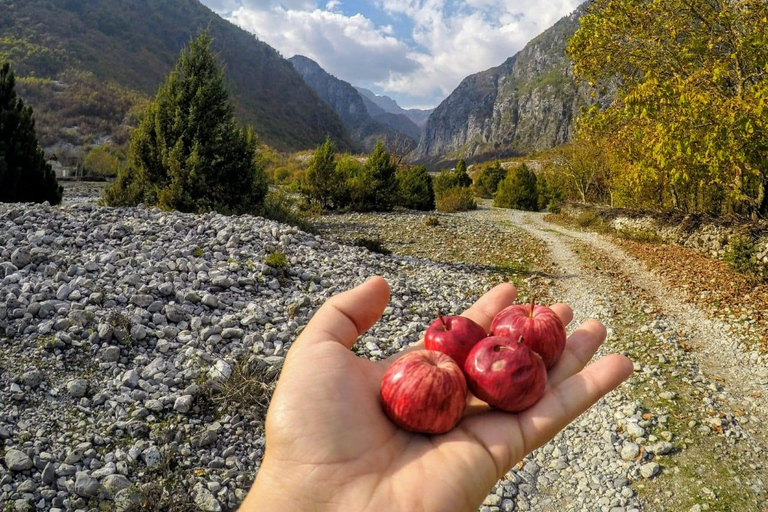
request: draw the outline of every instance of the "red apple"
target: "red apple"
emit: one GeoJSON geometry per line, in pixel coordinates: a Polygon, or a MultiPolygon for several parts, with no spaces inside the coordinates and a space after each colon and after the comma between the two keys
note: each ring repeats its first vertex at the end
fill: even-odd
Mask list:
{"type": "Polygon", "coordinates": [[[517,339],[517,334],[522,335],[524,344],[540,355],[548,369],[555,365],[564,351],[566,340],[566,333],[564,325],[556,313],[549,308],[541,305],[535,305],[532,297],[530,305],[514,305],[506,308],[496,315],[491,325],[491,334],[495,336],[512,336],[512,330],[517,331],[513,339],[517,339]]]}
{"type": "Polygon", "coordinates": [[[464,367],[467,383],[473,394],[490,405],[508,412],[517,412],[528,408],[538,401],[545,391],[547,376],[546,368],[541,357],[521,342],[503,336],[492,336],[480,341],[469,354],[464,367]]]}
{"type": "Polygon", "coordinates": [[[487,336],[485,329],[468,318],[460,316],[450,316],[444,317],[438,312],[438,318],[430,324],[424,336],[425,349],[441,352],[453,358],[459,366],[463,367],[466,358],[473,346],[479,341],[487,336]]]}
{"type": "Polygon", "coordinates": [[[409,353],[396,360],[385,373],[382,380],[380,393],[384,410],[389,418],[398,426],[409,431],[432,434],[441,434],[449,431],[460,421],[466,405],[467,393],[466,381],[461,369],[452,358],[438,351],[421,350],[409,353]]]}

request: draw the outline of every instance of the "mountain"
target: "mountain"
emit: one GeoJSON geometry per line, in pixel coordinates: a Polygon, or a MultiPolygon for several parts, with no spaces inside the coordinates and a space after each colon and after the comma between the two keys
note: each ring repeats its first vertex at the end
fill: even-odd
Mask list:
{"type": "Polygon", "coordinates": [[[414,161],[433,164],[460,158],[482,159],[531,153],[557,146],[567,141],[571,137],[573,119],[578,116],[582,108],[597,102],[604,105],[610,102],[615,92],[609,87],[597,90],[578,80],[573,74],[573,63],[565,54],[567,42],[578,28],[580,16],[586,11],[587,3],[532,40],[525,48],[499,66],[467,77],[450,96],[439,105],[430,117],[417,149],[409,156],[414,161]]]}
{"type": "Polygon", "coordinates": [[[130,109],[152,97],[178,58],[180,51],[192,37],[207,29],[214,39],[214,47],[225,67],[228,83],[239,118],[253,126],[263,142],[279,150],[299,150],[314,147],[330,135],[343,146],[348,146],[343,125],[336,115],[303,81],[290,64],[272,48],[247,32],[224,20],[196,0],[2,0],[0,21],[0,61],[10,60],[19,78],[20,93],[35,109],[43,144],[76,146],[126,136],[126,125],[135,122],[130,109]]]}
{"type": "Polygon", "coordinates": [[[304,56],[297,55],[288,59],[310,88],[334,110],[344,124],[353,142],[360,149],[366,152],[370,152],[378,140],[392,140],[398,137],[398,133],[402,133],[411,140],[411,147],[413,147],[420,134],[418,129],[406,117],[404,127],[392,127],[398,122],[389,119],[391,115],[382,111],[381,115],[374,118],[369,112],[360,93],[350,84],[327,73],[318,63],[304,56]],[[410,129],[412,125],[416,130],[415,134],[410,129]]]}
{"type": "Polygon", "coordinates": [[[416,125],[419,129],[423,129],[426,124],[428,118],[434,109],[427,110],[419,109],[404,109],[393,99],[387,96],[380,96],[365,88],[357,87],[358,92],[365,98],[385,112],[396,115],[401,115],[406,117],[416,125]]]}
{"type": "Polygon", "coordinates": [[[391,127],[397,131],[406,135],[413,141],[413,148],[415,144],[419,139],[422,131],[420,127],[416,125],[413,121],[403,114],[396,114],[387,112],[363,94],[359,94],[369,114],[374,120],[391,127]]]}

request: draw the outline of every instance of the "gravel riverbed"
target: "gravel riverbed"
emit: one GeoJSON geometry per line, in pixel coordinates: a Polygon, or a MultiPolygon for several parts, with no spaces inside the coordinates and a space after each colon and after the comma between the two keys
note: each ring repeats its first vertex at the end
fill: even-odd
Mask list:
{"type": "MultiPolygon", "coordinates": [[[[539,216],[489,209],[437,217],[437,226],[425,222],[431,214],[408,212],[322,217],[317,223],[320,234],[308,234],[263,218],[167,213],[145,208],[115,209],[97,207],[83,194],[66,206],[0,205],[0,438],[5,446],[0,459],[0,503],[9,510],[235,510],[252,483],[264,451],[263,421],[270,390],[293,340],[324,300],[377,274],[389,280],[393,297],[381,320],[354,348],[362,357],[383,358],[418,340],[438,309],[447,314],[459,313],[499,280],[512,280],[524,295],[535,293],[545,301],[568,301],[575,309],[575,323],[597,317],[609,326],[609,340],[601,352],[622,351],[636,362],[635,376],[510,472],[491,492],[480,511],[553,510],[619,512],[662,510],[762,510],[765,504],[765,469],[761,463],[761,404],[744,400],[746,411],[736,408],[734,395],[708,372],[701,355],[688,347],[698,334],[676,317],[656,314],[671,298],[658,297],[664,285],[637,286],[637,280],[653,278],[625,266],[612,244],[544,223],[539,216]],[[359,237],[378,241],[394,254],[384,255],[351,245],[359,237]],[[248,389],[251,400],[236,390],[248,389]]],[[[768,379],[758,376],[751,389],[768,389],[768,379]]]]}

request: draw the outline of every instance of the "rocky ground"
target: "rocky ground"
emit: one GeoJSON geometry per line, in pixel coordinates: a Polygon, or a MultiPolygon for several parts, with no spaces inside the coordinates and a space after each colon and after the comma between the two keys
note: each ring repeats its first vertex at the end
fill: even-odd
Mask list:
{"type": "Polygon", "coordinates": [[[3,510],[235,510],[257,472],[263,448],[262,420],[272,384],[293,339],[323,300],[378,273],[388,279],[392,287],[392,300],[382,319],[355,349],[369,358],[384,357],[419,339],[437,309],[451,315],[462,311],[501,278],[497,269],[437,262],[406,256],[384,256],[259,218],[168,213],[140,208],[110,209],[97,207],[85,200],[57,208],[35,205],[0,205],[0,434],[4,447],[0,469],[0,500],[3,510]]]}
{"type": "Polygon", "coordinates": [[[577,322],[599,317],[611,332],[603,352],[624,351],[635,361],[637,372],[629,381],[507,475],[486,499],[482,512],[573,510],[617,512],[668,510],[724,510],[764,512],[768,470],[761,458],[766,441],[761,426],[766,419],[762,394],[768,392],[767,360],[743,341],[750,332],[732,328],[685,301],[662,275],[651,273],[607,238],[545,223],[540,215],[489,209],[450,215],[407,213],[321,217],[318,236],[259,218],[165,213],[154,210],[98,208],[85,192],[62,208],[0,204],[0,437],[4,444],[0,467],[0,502],[4,510],[235,510],[255,477],[263,448],[263,418],[274,380],[293,339],[323,300],[378,273],[392,284],[392,301],[381,320],[354,348],[364,357],[381,358],[418,339],[438,308],[447,314],[461,311],[500,279],[512,280],[523,293],[572,304],[577,322]],[[371,245],[372,240],[392,256],[352,245],[371,245]]]}

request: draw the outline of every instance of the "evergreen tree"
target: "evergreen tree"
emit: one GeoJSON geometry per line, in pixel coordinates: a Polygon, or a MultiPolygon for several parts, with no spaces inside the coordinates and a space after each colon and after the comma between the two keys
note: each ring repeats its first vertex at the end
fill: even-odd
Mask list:
{"type": "Polygon", "coordinates": [[[435,194],[433,188],[432,180],[427,171],[425,166],[421,165],[410,169],[397,170],[396,177],[398,188],[398,205],[410,209],[425,211],[433,210],[435,206],[435,194]]]}
{"type": "Polygon", "coordinates": [[[478,196],[485,198],[491,198],[495,195],[498,188],[498,184],[506,177],[506,171],[501,166],[499,161],[497,160],[483,168],[478,177],[474,185],[475,193],[478,196]]]}
{"type": "Polygon", "coordinates": [[[215,210],[225,213],[255,212],[262,204],[267,191],[267,186],[263,165],[258,163],[255,133],[238,125],[224,81],[224,73],[211,49],[212,38],[205,32],[190,43],[147,111],[140,125],[132,134],[128,166],[121,170],[115,183],[104,195],[108,205],[134,205],[142,202],[169,210],[196,212],[215,210]]]}
{"type": "Polygon", "coordinates": [[[310,161],[304,180],[302,191],[307,198],[318,203],[321,208],[328,209],[340,206],[333,203],[339,194],[339,190],[344,184],[336,170],[335,153],[335,146],[329,136],[323,145],[318,147],[313,157],[310,161]]]}
{"type": "Polygon", "coordinates": [[[466,163],[462,157],[457,163],[455,170],[456,185],[460,187],[468,187],[472,186],[472,180],[468,174],[466,163]]]}
{"type": "Polygon", "coordinates": [[[367,161],[365,166],[370,174],[371,180],[370,186],[372,187],[374,194],[373,209],[380,210],[390,210],[395,203],[397,194],[396,170],[396,166],[392,161],[391,156],[381,141],[379,141],[367,161]]]}
{"type": "Polygon", "coordinates": [[[10,64],[4,63],[0,69],[0,202],[42,202],[47,201],[51,204],[60,204],[62,197],[62,187],[58,185],[55,175],[50,165],[46,162],[44,154],[37,140],[32,108],[25,105],[15,92],[15,77],[10,68],[10,64]]]}
{"type": "Polygon", "coordinates": [[[538,208],[538,202],[537,179],[535,174],[524,165],[509,171],[506,178],[500,182],[498,188],[494,201],[494,206],[499,207],[533,211],[538,208]]]}

